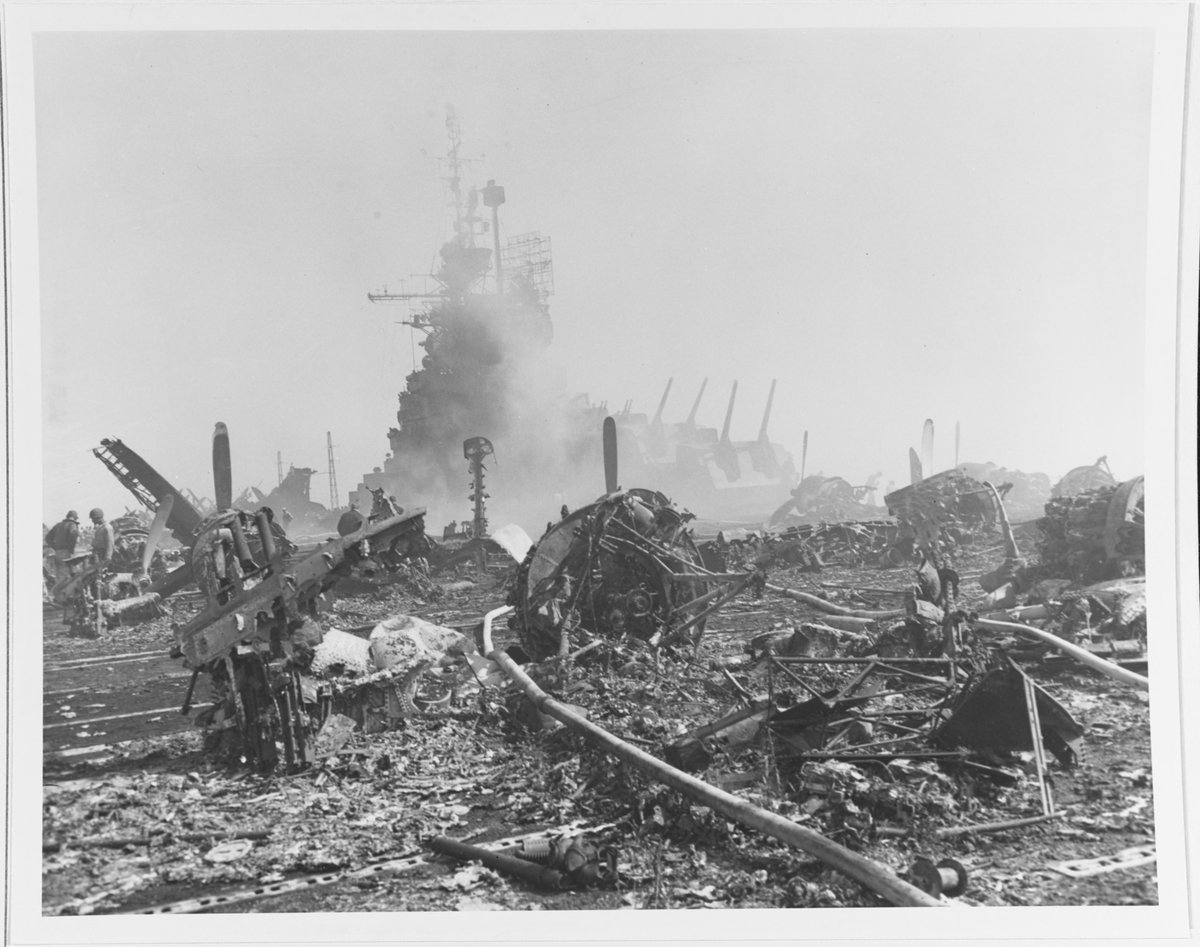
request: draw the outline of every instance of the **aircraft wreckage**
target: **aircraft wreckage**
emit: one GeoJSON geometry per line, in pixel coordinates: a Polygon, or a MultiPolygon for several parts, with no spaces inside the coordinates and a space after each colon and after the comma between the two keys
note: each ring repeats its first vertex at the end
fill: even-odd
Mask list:
{"type": "Polygon", "coordinates": [[[515,608],[513,623],[528,654],[537,660],[555,654],[566,656],[572,647],[596,638],[635,639],[655,648],[686,642],[696,647],[707,616],[756,580],[758,573],[720,574],[708,571],[686,525],[692,515],[682,512],[662,493],[641,488],[622,491],[617,481],[618,428],[611,418],[604,425],[606,493],[600,500],[564,516],[532,547],[518,571],[510,602],[515,608]]]}
{"type": "Polygon", "coordinates": [[[212,742],[266,769],[276,766],[281,746],[289,769],[312,761],[312,740],[332,708],[332,693],[306,673],[324,636],[315,619],[321,594],[368,560],[392,568],[429,550],[421,508],[400,514],[391,509],[365,518],[353,533],[323,542],[307,555],[299,556],[268,506],[252,512],[233,508],[229,437],[225,425],[218,422],[213,437],[213,463],[216,510],[204,517],[143,458],[116,439],[106,440],[94,453],[155,516],[147,541],[146,559],[151,557],[154,543],[169,529],[186,551],[183,564],[154,583],[147,594],[158,600],[190,583],[200,591],[205,605],[197,616],[175,628],[175,655],[193,672],[182,712],[189,713],[197,680],[203,674],[210,679],[215,699],[197,721],[214,736],[212,742]]]}
{"type": "MultiPolygon", "coordinates": [[[[988,479],[1004,468],[965,465],[934,474],[928,454],[910,483],[873,505],[878,476],[859,488],[840,478],[806,478],[766,435],[774,386],[755,442],[730,440],[735,384],[720,433],[694,425],[699,396],[682,426],[662,422],[669,386],[652,419],[581,404],[563,452],[581,457],[580,482],[592,484],[596,454],[604,461],[604,493],[576,509],[560,508],[537,542],[488,527],[483,463],[514,434],[500,410],[508,365],[493,343],[502,331],[525,345],[549,345],[549,246],[533,236],[501,248],[497,212],[505,197],[495,184],[464,194],[455,164],[456,237],[443,248],[438,292],[412,322],[426,335],[423,365],[409,376],[384,468],[363,478],[359,511],[343,516],[336,535],[302,551],[290,540],[268,504],[240,509],[233,499],[228,431],[219,423],[213,437],[214,509],[203,511],[119,439],[104,440],[94,454],[154,516],[131,555],[134,599],[157,605],[190,586],[200,611],[173,628],[173,656],[193,673],[182,710],[190,712],[202,677],[211,699],[195,716],[210,749],[264,770],[302,771],[335,757],[352,733],[373,734],[419,715],[451,711],[480,716],[459,694],[499,691],[514,697],[513,726],[565,726],[602,751],[727,820],[798,848],[892,904],[937,905],[968,890],[968,869],[954,858],[922,858],[902,872],[860,853],[865,844],[892,836],[928,837],[928,787],[948,779],[1035,783],[1037,810],[995,823],[959,826],[964,833],[1009,829],[1059,819],[1049,767],[1075,767],[1083,748],[1083,728],[1065,706],[1016,662],[1064,655],[1128,687],[1149,687],[1134,665],[1145,659],[1144,484],[1079,474],[1044,505],[1038,562],[1022,556],[1004,504],[1009,487],[988,479]],[[393,615],[370,626],[370,637],[329,627],[323,599],[339,582],[367,571],[394,577],[471,568],[484,575],[497,548],[511,555],[504,603],[464,626],[440,626],[413,615],[393,615]],[[641,670],[653,681],[689,680],[694,690],[724,688],[735,709],[666,736],[620,738],[554,693],[581,693],[610,667],[608,688],[641,670]],[[831,561],[911,571],[894,608],[871,607],[769,582],[768,571],[815,574],[831,561]],[[788,623],[747,636],[745,655],[701,663],[706,624],[743,592],[807,610],[788,623]],[[443,552],[425,532],[424,507],[401,510],[391,494],[420,500],[426,481],[435,493],[460,477],[463,459],[470,467],[471,528],[443,531],[443,552]],[[747,776],[720,768],[754,746],[769,757],[776,789],[786,785],[806,815],[793,819],[723,788],[747,776]],[[958,553],[1000,536],[1003,559],[967,595],[954,563],[958,553]],[[737,519],[763,507],[777,512],[774,530],[725,530],[708,543],[695,541],[692,507],[712,520],[737,519]],[[494,250],[476,245],[478,201],[492,209],[494,250]],[[167,533],[184,551],[173,570],[159,557],[167,533]],[[479,291],[491,267],[497,292],[479,291]],[[618,453],[631,484],[619,483],[618,453]],[[818,511],[848,513],[828,521],[818,511]]],[[[613,877],[594,848],[561,839],[535,848],[543,864],[536,869],[439,837],[433,848],[553,887],[613,877]]],[[[107,623],[135,619],[97,573],[79,581],[77,611],[99,634],[107,623]]],[[[649,808],[664,827],[672,804],[663,797],[649,808]]],[[[644,687],[621,706],[645,706],[644,687]]]]}

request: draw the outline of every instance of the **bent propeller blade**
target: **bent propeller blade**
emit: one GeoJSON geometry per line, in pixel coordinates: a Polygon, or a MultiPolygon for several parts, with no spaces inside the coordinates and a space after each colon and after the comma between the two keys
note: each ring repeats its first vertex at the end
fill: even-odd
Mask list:
{"type": "Polygon", "coordinates": [[[605,494],[612,494],[618,490],[618,465],[616,427],[614,419],[610,416],[604,419],[602,431],[605,485],[605,494]]]}
{"type": "Polygon", "coordinates": [[[926,419],[923,426],[921,456],[923,474],[927,477],[934,473],[933,460],[934,436],[934,423],[932,419],[926,419]]]}
{"type": "Polygon", "coordinates": [[[167,495],[156,512],[144,547],[141,565],[141,574],[148,574],[149,566],[167,528],[167,524],[170,518],[174,503],[174,496],[167,495]]]}
{"type": "Polygon", "coordinates": [[[909,453],[910,471],[911,483],[915,484],[921,481],[923,477],[922,463],[915,449],[909,447],[909,453]]]}
{"type": "Polygon", "coordinates": [[[224,422],[217,422],[214,430],[212,451],[214,487],[216,506],[218,510],[229,510],[232,505],[232,486],[231,463],[228,431],[224,422]]]}

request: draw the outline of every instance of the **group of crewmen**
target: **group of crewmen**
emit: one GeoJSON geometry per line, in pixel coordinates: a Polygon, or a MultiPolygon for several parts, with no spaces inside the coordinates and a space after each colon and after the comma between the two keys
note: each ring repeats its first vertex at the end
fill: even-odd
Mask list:
{"type": "MultiPolygon", "coordinates": [[[[51,598],[56,600],[58,594],[71,578],[70,560],[76,558],[80,532],[79,517],[76,511],[72,510],[67,512],[64,518],[46,533],[42,544],[53,552],[55,581],[49,593],[51,598]]],[[[115,538],[112,525],[107,522],[102,508],[93,508],[89,514],[92,525],[92,532],[90,556],[92,563],[102,565],[110,562],[114,553],[115,538]]]]}

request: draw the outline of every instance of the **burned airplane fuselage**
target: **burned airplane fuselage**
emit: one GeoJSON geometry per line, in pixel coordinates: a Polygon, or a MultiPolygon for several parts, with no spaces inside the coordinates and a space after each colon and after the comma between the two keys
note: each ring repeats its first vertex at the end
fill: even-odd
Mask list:
{"type": "Polygon", "coordinates": [[[931,550],[951,547],[971,533],[994,526],[997,520],[998,510],[991,489],[955,468],[932,475],[886,495],[884,501],[890,514],[898,520],[900,529],[899,544],[909,550],[931,550]]]}
{"type": "Polygon", "coordinates": [[[658,647],[685,635],[695,641],[701,632],[713,585],[685,523],[691,516],[680,511],[663,495],[649,490],[636,489],[610,494],[554,523],[529,552],[518,571],[510,602],[516,609],[511,622],[520,635],[524,649],[537,660],[598,637],[609,639],[637,639],[658,647]]]}

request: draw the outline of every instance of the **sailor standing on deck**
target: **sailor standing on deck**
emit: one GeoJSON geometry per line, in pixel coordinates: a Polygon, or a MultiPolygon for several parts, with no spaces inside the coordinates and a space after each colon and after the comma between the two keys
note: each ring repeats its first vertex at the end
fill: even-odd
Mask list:
{"type": "Polygon", "coordinates": [[[50,590],[50,596],[53,601],[61,589],[70,578],[70,567],[67,562],[74,554],[79,536],[79,517],[75,510],[70,510],[63,520],[51,528],[44,538],[44,545],[53,551],[55,574],[55,581],[50,590]]]}
{"type": "Polygon", "coordinates": [[[103,565],[107,564],[111,561],[114,549],[114,535],[112,526],[106,522],[103,511],[99,507],[91,510],[89,515],[93,525],[92,546],[92,554],[96,563],[103,565]]]}

